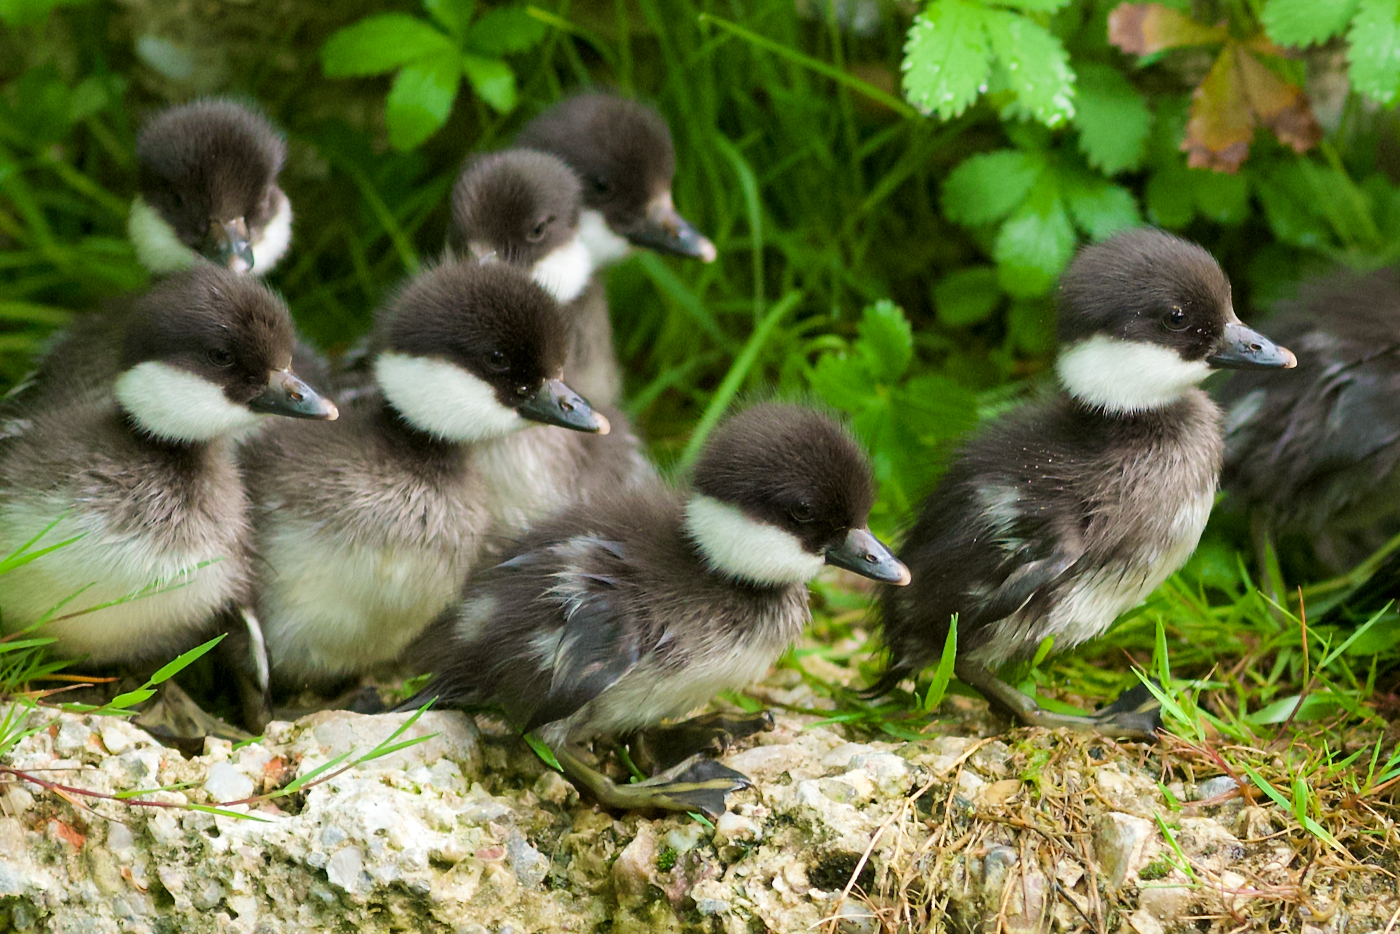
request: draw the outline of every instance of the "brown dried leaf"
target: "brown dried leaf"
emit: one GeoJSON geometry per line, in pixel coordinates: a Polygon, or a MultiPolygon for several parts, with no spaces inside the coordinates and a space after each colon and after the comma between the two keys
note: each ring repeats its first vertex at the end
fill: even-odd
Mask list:
{"type": "Polygon", "coordinates": [[[1255,118],[1243,88],[1238,61],[1238,46],[1231,41],[1224,48],[1204,80],[1194,92],[1185,136],[1180,148],[1188,154],[1188,165],[1193,168],[1208,168],[1234,174],[1247,156],[1255,125],[1255,118]]]}
{"type": "Polygon", "coordinates": [[[1240,80],[1244,92],[1259,121],[1270,128],[1281,141],[1300,153],[1307,151],[1322,139],[1322,130],[1315,118],[1305,93],[1296,85],[1283,81],[1253,55],[1240,48],[1238,55],[1240,80]]]}
{"type": "Polygon", "coordinates": [[[1198,23],[1179,12],[1157,3],[1141,4],[1122,3],[1110,12],[1108,23],[1109,42],[1127,53],[1144,55],[1175,47],[1218,43],[1228,40],[1228,31],[1225,25],[1208,26],[1198,23]]]}

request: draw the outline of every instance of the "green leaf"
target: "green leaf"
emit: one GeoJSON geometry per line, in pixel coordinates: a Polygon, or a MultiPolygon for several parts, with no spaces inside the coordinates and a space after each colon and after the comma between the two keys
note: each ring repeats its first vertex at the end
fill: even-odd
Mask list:
{"type": "Polygon", "coordinates": [[[154,690],[143,688],[120,694],[112,698],[106,706],[117,709],[125,709],[147,700],[155,694],[154,690]]]}
{"type": "Polygon", "coordinates": [[[1149,180],[1145,192],[1145,204],[1149,219],[1158,226],[1168,229],[1181,229],[1194,218],[1196,210],[1193,189],[1185,167],[1173,166],[1154,173],[1149,180]]]}
{"type": "Polygon", "coordinates": [[[950,619],[949,628],[942,654],[923,701],[923,710],[934,711],[945,695],[953,675],[957,649],[957,627],[958,617],[955,612],[950,619]]]}
{"type": "Polygon", "coordinates": [[[809,383],[814,391],[826,402],[838,409],[851,414],[859,413],[868,403],[870,396],[870,376],[861,365],[846,356],[836,353],[825,353],[817,362],[809,375],[809,383]]]}
{"type": "Polygon", "coordinates": [[[516,91],[515,76],[510,66],[500,59],[491,59],[468,53],[463,53],[460,66],[480,98],[498,112],[505,113],[514,109],[516,102],[516,91]]]}
{"type": "Polygon", "coordinates": [[[882,382],[893,383],[903,376],[912,360],[913,352],[912,329],[901,308],[889,300],[881,300],[867,307],[858,328],[859,340],[857,351],[872,376],[882,382]]]}
{"type": "Polygon", "coordinates": [[[456,51],[451,40],[426,22],[405,14],[390,13],[371,16],[333,33],[321,48],[320,55],[323,71],[329,77],[349,77],[382,74],[404,66],[419,59],[456,51]]]}
{"type": "Polygon", "coordinates": [[[965,326],[978,323],[990,317],[1000,302],[1003,294],[997,283],[995,268],[990,266],[972,266],[955,270],[935,285],[933,291],[933,298],[939,322],[947,326],[965,326]]]}
{"type": "Polygon", "coordinates": [[[992,254],[998,265],[998,277],[1003,290],[1015,297],[1035,297],[1048,292],[1073,253],[1076,239],[1069,215],[1061,199],[1057,182],[1050,173],[1045,173],[1032,190],[1028,198],[1005,223],[995,238],[992,254]]]}
{"type": "Polygon", "coordinates": [[[424,8],[447,32],[460,41],[465,37],[475,8],[475,0],[424,0],[424,8]]]}
{"type": "Polygon", "coordinates": [[[532,732],[522,735],[525,741],[542,761],[549,767],[559,772],[564,771],[557,758],[549,747],[532,732]]]}
{"type": "Polygon", "coordinates": [[[1065,185],[1065,196],[1070,213],[1077,227],[1093,240],[1102,241],[1118,231],[1141,225],[1141,219],[1136,202],[1131,192],[1121,186],[1106,182],[1099,178],[1086,175],[1074,178],[1065,185]]]}
{"type": "Polygon", "coordinates": [[[1350,46],[1347,55],[1350,65],[1350,77],[1354,89],[1387,106],[1395,102],[1400,86],[1400,0],[1360,0],[1359,7],[1348,35],[1350,46]]]}
{"type": "Polygon", "coordinates": [[[903,63],[905,97],[925,114],[935,113],[942,119],[947,120],[962,114],[977,98],[990,70],[991,56],[985,26],[989,11],[962,0],[938,0],[923,13],[917,16],[908,34],[903,63]]]}
{"type": "Polygon", "coordinates": [[[1280,45],[1301,47],[1324,42],[1341,31],[1355,14],[1359,0],[1269,0],[1260,17],[1270,38],[1280,45]]]}
{"type": "Polygon", "coordinates": [[[467,45],[472,49],[489,57],[496,57],[525,51],[541,42],[548,31],[545,24],[531,16],[524,7],[506,7],[492,10],[484,14],[472,27],[467,36],[467,45]]]}
{"type": "Polygon", "coordinates": [[[1050,127],[1056,127],[1075,115],[1073,98],[1075,75],[1069,65],[1068,54],[1059,40],[1046,29],[1027,17],[1000,11],[989,11],[985,18],[986,33],[1003,71],[1007,86],[1016,94],[1016,101],[1008,110],[1015,116],[1034,119],[1050,127]]]}
{"type": "Polygon", "coordinates": [[[215,647],[225,638],[225,633],[220,635],[182,654],[162,667],[154,674],[150,678],[147,684],[153,685],[162,683],[181,671],[215,647]]]}
{"type": "Polygon", "coordinates": [[[1098,63],[1079,64],[1073,123],[1079,132],[1079,148],[1091,165],[1109,175],[1136,168],[1141,164],[1152,125],[1153,115],[1144,98],[1117,69],[1098,63]]]}
{"type": "Polygon", "coordinates": [[[1070,0],[987,0],[993,5],[1014,8],[1026,12],[1055,12],[1067,5],[1070,0]]]}
{"type": "Polygon", "coordinates": [[[441,128],[450,113],[461,75],[458,56],[453,52],[409,64],[402,69],[396,77],[386,100],[385,118],[390,142],[396,149],[409,150],[417,147],[441,128]]]}
{"type": "Polygon", "coordinates": [[[1001,150],[969,157],[956,167],[945,179],[942,194],[942,211],[952,221],[966,225],[993,223],[1007,216],[1023,202],[1041,176],[1045,167],[1044,159],[1037,154],[1016,150],[1001,150]]]}
{"type": "Polygon", "coordinates": [[[1216,223],[1236,225],[1247,219],[1250,213],[1249,184],[1244,174],[1232,174],[1207,170],[1189,169],[1186,174],[1193,188],[1194,202],[1200,213],[1216,223]]]}
{"type": "Polygon", "coordinates": [[[1255,190],[1264,208],[1265,215],[1276,238],[1285,243],[1310,249],[1318,249],[1331,244],[1330,227],[1317,211],[1312,188],[1299,165],[1291,161],[1282,164],[1278,169],[1255,177],[1255,190]]]}
{"type": "Polygon", "coordinates": [[[1008,332],[1016,347],[1023,353],[1035,355],[1049,354],[1056,344],[1056,320],[1053,308],[1045,299],[1033,300],[1022,300],[1013,302],[1007,316],[1008,332]]]}

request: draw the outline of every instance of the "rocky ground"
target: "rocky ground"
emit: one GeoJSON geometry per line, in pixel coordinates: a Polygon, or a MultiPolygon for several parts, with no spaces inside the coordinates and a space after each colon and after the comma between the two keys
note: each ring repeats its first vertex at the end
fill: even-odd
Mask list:
{"type": "Polygon", "coordinates": [[[365,753],[391,735],[409,715],[366,716],[330,710],[271,727],[261,741],[237,749],[211,738],[201,756],[188,760],[122,720],[43,712],[51,721],[0,764],[50,782],[109,794],[155,788],[152,808],[46,788],[0,773],[0,931],[129,932],[439,931],[466,934],[570,931],[869,932],[924,929],[933,923],[967,931],[1083,930],[1128,932],[1282,930],[1391,933],[1400,914],[1393,866],[1330,849],[1299,830],[1292,816],[1222,777],[1160,785],[1156,750],[1034,730],[977,736],[994,727],[977,703],[952,700],[965,706],[967,733],[905,743],[870,741],[809,717],[779,715],[775,730],[746,741],[724,761],[755,779],[713,827],[685,815],[614,814],[598,809],[506,732],[454,712],[428,712],[400,738],[433,737],[281,799],[227,806],[243,818],[187,808],[245,799],[283,786],[342,753],[365,753]]]}

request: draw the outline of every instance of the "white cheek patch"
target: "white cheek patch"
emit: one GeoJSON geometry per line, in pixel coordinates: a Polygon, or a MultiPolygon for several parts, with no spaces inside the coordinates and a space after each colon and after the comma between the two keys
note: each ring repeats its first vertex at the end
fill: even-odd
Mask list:
{"type": "Polygon", "coordinates": [[[1212,368],[1204,361],[1186,361],[1170,348],[1147,342],[1129,341],[1098,335],[1069,346],[1061,352],[1056,364],[1057,373],[1066,390],[1079,401],[1109,412],[1128,413],[1164,407],[1177,401],[1189,390],[1198,385],[1211,374],[1212,368]]]}
{"type": "Polygon", "coordinates": [[[173,227],[139,195],[133,200],[128,219],[128,234],[140,263],[150,272],[161,275],[183,271],[193,267],[200,258],[198,254],[181,242],[173,227]]]}
{"type": "Polygon", "coordinates": [[[548,291],[562,304],[570,303],[579,296],[589,283],[594,267],[593,257],[581,236],[576,236],[538,261],[531,270],[531,276],[535,282],[548,291]]]}
{"type": "Polygon", "coordinates": [[[622,259],[630,252],[631,246],[628,241],[611,230],[600,212],[593,210],[583,210],[580,215],[578,239],[583,242],[592,257],[594,268],[600,268],[622,259]]]}
{"type": "Polygon", "coordinates": [[[387,399],[415,428],[449,441],[468,442],[503,436],[521,428],[527,423],[516,411],[501,404],[491,386],[466,370],[444,360],[393,353],[383,353],[375,360],[375,376],[387,399]]]}
{"type": "Polygon", "coordinates": [[[251,271],[254,276],[263,276],[273,269],[289,248],[292,234],[292,211],[289,199],[282,193],[279,206],[274,215],[264,227],[260,238],[251,244],[254,260],[254,264],[251,271]]]}
{"type": "Polygon", "coordinates": [[[807,552],[797,538],[784,530],[751,518],[738,508],[697,493],[687,503],[685,524],[688,533],[700,548],[708,565],[716,571],[739,579],[767,585],[803,583],[815,577],[825,565],[824,556],[807,552]]]}
{"type": "Polygon", "coordinates": [[[121,374],[116,383],[116,397],[123,409],[145,430],[157,438],[179,442],[201,442],[228,435],[238,435],[260,425],[261,416],[246,407],[230,401],[220,387],[188,371],[157,361],[146,361],[121,374]]]}

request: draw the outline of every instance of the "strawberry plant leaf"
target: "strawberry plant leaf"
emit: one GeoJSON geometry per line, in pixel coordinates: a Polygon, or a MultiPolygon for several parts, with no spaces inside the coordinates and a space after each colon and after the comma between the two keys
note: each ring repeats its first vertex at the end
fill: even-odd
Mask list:
{"type": "Polygon", "coordinates": [[[368,17],[333,33],[321,48],[320,55],[323,71],[329,77],[351,77],[381,74],[397,69],[417,60],[453,51],[455,47],[449,38],[424,21],[405,14],[387,13],[368,17]]]}
{"type": "Polygon", "coordinates": [[[872,377],[883,382],[895,382],[905,374],[913,357],[913,342],[912,329],[901,308],[889,300],[881,300],[867,307],[858,328],[859,339],[855,348],[859,357],[865,364],[872,377]]]}
{"type": "Polygon", "coordinates": [[[390,144],[401,151],[415,148],[439,130],[446,121],[457,93],[461,75],[458,56],[453,51],[411,63],[404,67],[396,77],[386,100],[385,116],[390,144]]]}
{"type": "Polygon", "coordinates": [[[475,0],[424,0],[424,8],[446,31],[460,42],[465,36],[475,8],[475,0]]]}
{"type": "Polygon", "coordinates": [[[1400,90],[1400,0],[1360,0],[1348,37],[1350,44],[1347,55],[1350,66],[1349,72],[1354,89],[1387,106],[1394,103],[1400,90]]]}
{"type": "Polygon", "coordinates": [[[963,161],[945,180],[942,195],[943,212],[950,220],[967,225],[992,223],[1005,217],[1023,202],[1045,169],[1045,159],[1040,155],[1019,150],[1002,150],[973,156],[963,161]]]}
{"type": "Polygon", "coordinates": [[[1075,75],[1069,65],[1068,54],[1059,40],[1044,27],[1026,17],[1003,11],[988,11],[985,18],[986,32],[1007,86],[1015,95],[1015,102],[1007,109],[1015,116],[1032,119],[1051,127],[1058,126],[1075,114],[1073,99],[1075,75]]]}
{"type": "Polygon", "coordinates": [[[1002,293],[998,285],[995,268],[990,266],[972,266],[956,270],[945,277],[934,286],[933,297],[938,319],[943,325],[955,327],[979,323],[989,318],[1001,302],[1002,293]]]}
{"type": "Polygon", "coordinates": [[[1160,3],[1138,4],[1123,3],[1112,10],[1108,18],[1109,42],[1129,54],[1146,55],[1177,47],[1221,43],[1230,37],[1224,25],[1207,26],[1191,19],[1186,15],[1160,3]]]}
{"type": "Polygon", "coordinates": [[[947,120],[962,114],[977,98],[990,70],[991,56],[985,25],[988,13],[984,8],[961,0],[938,0],[916,17],[908,35],[903,63],[905,97],[924,114],[936,113],[941,119],[947,120]]]}
{"type": "Polygon", "coordinates": [[[1144,98],[1117,69],[1098,63],[1086,63],[1079,66],[1073,123],[1079,132],[1079,148],[1091,165],[1109,175],[1136,168],[1141,164],[1152,125],[1153,115],[1144,98]]]}
{"type": "Polygon", "coordinates": [[[466,75],[477,95],[497,112],[505,113],[514,109],[516,102],[516,87],[514,71],[501,59],[488,58],[470,53],[464,53],[461,57],[461,69],[466,75]]]}
{"type": "Polygon", "coordinates": [[[546,25],[530,15],[524,7],[507,7],[491,10],[483,15],[471,28],[467,36],[467,46],[487,57],[498,57],[527,50],[542,41],[547,31],[546,25]]]}
{"type": "Polygon", "coordinates": [[[1051,173],[1043,173],[1025,201],[1005,222],[994,241],[993,254],[998,266],[998,278],[1003,290],[1015,297],[1035,297],[1048,292],[1073,253],[1076,241],[1073,226],[1060,195],[1058,180],[1051,173]]]}
{"type": "Polygon", "coordinates": [[[1141,220],[1136,201],[1129,190],[1093,175],[1078,175],[1063,183],[1066,203],[1075,225],[1094,241],[1101,241],[1121,230],[1141,225],[1141,220]]]}
{"type": "Polygon", "coordinates": [[[1342,31],[1355,15],[1360,0],[1329,0],[1322,2],[1315,0],[1269,0],[1260,17],[1270,38],[1280,45],[1301,47],[1324,42],[1342,31]]]}

